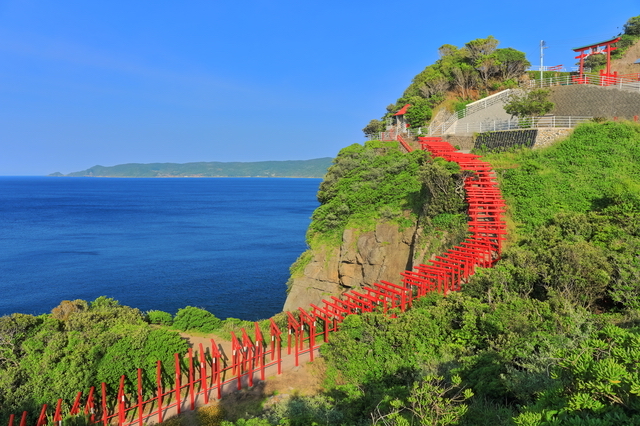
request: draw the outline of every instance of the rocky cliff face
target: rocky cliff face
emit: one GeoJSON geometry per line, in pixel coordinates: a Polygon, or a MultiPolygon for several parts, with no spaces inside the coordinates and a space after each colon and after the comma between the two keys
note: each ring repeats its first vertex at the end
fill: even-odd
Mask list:
{"type": "Polygon", "coordinates": [[[308,308],[310,303],[319,304],[322,300],[351,289],[373,284],[382,280],[398,283],[400,277],[399,272],[412,268],[416,247],[418,225],[401,230],[397,224],[380,222],[376,226],[374,231],[362,232],[356,229],[346,229],[343,233],[341,246],[332,248],[323,247],[313,251],[311,260],[306,266],[301,276],[293,277],[290,291],[284,306],[284,310],[295,310],[299,307],[308,308]]]}
{"type": "Polygon", "coordinates": [[[318,305],[323,301],[351,289],[357,289],[382,281],[400,284],[401,272],[413,267],[415,258],[420,263],[461,239],[467,228],[462,195],[456,189],[462,185],[462,176],[459,169],[442,162],[433,161],[421,151],[417,150],[407,154],[400,151],[396,142],[369,141],[364,146],[355,144],[341,150],[319,188],[318,199],[321,204],[314,212],[307,236],[310,247],[292,267],[292,274],[288,284],[290,290],[283,310],[308,309],[311,303],[318,305]]]}

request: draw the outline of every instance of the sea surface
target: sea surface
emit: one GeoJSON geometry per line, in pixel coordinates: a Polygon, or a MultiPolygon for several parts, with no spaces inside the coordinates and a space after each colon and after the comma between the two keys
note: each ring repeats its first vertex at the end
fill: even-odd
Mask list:
{"type": "Polygon", "coordinates": [[[102,294],[143,311],[156,309],[173,313],[187,305],[205,308],[221,318],[231,317],[252,320],[267,318],[282,310],[290,266],[306,248],[305,235],[313,211],[318,205],[315,195],[321,179],[248,178],[90,178],[0,177],[0,316],[16,312],[32,314],[48,313],[63,300],[93,300],[102,294]]]}

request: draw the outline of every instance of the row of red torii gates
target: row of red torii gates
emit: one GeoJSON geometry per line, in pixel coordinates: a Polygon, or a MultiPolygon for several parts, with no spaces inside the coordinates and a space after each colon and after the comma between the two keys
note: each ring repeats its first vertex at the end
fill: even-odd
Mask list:
{"type": "MultiPolygon", "coordinates": [[[[308,354],[310,360],[314,360],[314,352],[322,343],[329,341],[331,332],[338,330],[341,322],[349,315],[378,310],[393,316],[411,307],[413,301],[433,292],[444,294],[460,290],[463,284],[477,267],[491,267],[499,260],[506,233],[506,224],[503,218],[506,206],[491,167],[477,155],[457,152],[450,144],[437,137],[423,137],[418,139],[422,148],[433,156],[456,162],[464,170],[472,172],[464,181],[468,211],[469,236],[462,242],[441,255],[400,274],[400,284],[382,281],[326,299],[317,305],[313,304],[307,309],[299,308],[297,312],[287,312],[286,332],[271,318],[267,328],[261,328],[256,321],[252,339],[244,328],[239,335],[232,333],[230,354],[224,354],[212,338],[210,349],[199,345],[199,351],[190,350],[184,355],[174,354],[175,372],[171,386],[167,387],[161,361],[157,361],[154,388],[144,390],[143,370],[138,367],[135,379],[121,377],[116,394],[109,394],[105,383],[97,390],[93,387],[85,394],[78,392],[73,404],[58,400],[54,410],[43,404],[36,422],[28,421],[28,412],[23,412],[21,418],[11,415],[7,426],[44,425],[51,421],[60,424],[66,416],[86,415],[92,424],[128,426],[137,424],[160,423],[169,416],[222,397],[225,392],[254,386],[255,376],[264,381],[267,368],[281,375],[283,360],[282,351],[286,335],[287,355],[293,355],[295,366],[299,365],[300,357],[308,354]]],[[[398,135],[398,141],[408,152],[412,151],[412,147],[398,135]]]]}

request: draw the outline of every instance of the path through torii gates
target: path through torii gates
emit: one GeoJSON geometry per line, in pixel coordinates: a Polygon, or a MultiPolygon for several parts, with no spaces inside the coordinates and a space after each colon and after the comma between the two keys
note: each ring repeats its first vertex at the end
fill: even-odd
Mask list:
{"type": "MultiPolygon", "coordinates": [[[[445,294],[460,290],[466,279],[475,272],[475,267],[491,267],[499,260],[506,233],[506,224],[503,218],[506,206],[491,167],[477,155],[456,152],[450,144],[437,137],[419,138],[422,149],[437,157],[460,164],[461,169],[473,172],[464,182],[468,211],[469,237],[443,254],[408,271],[400,272],[400,284],[383,281],[324,300],[318,305],[313,304],[307,309],[299,308],[297,312],[287,312],[287,327],[284,331],[270,318],[268,329],[262,329],[256,322],[251,338],[244,328],[239,335],[232,334],[230,354],[225,354],[212,338],[208,348],[199,343],[198,351],[189,350],[185,355],[175,354],[175,375],[169,388],[163,383],[162,364],[157,360],[155,380],[156,386],[152,389],[143,389],[143,369],[138,369],[134,380],[121,376],[117,394],[108,394],[105,382],[99,389],[91,387],[86,394],[78,392],[73,405],[67,406],[60,398],[54,408],[43,404],[36,422],[28,422],[28,413],[24,412],[19,416],[11,415],[7,426],[45,425],[52,421],[60,425],[64,417],[84,414],[95,424],[126,426],[160,423],[168,417],[221,398],[226,393],[253,386],[256,379],[265,380],[267,372],[281,374],[284,365],[298,366],[303,355],[312,361],[320,345],[329,341],[331,332],[338,330],[341,322],[349,315],[380,310],[387,314],[392,308],[403,312],[412,306],[412,302],[432,292],[445,294]],[[284,338],[287,354],[283,354],[284,338]]],[[[400,138],[399,142],[408,152],[412,151],[412,147],[400,138]]]]}

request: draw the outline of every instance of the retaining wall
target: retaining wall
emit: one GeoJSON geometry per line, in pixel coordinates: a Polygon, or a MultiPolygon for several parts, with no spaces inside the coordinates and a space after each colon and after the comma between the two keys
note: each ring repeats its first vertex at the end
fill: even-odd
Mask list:
{"type": "Polygon", "coordinates": [[[572,130],[571,128],[538,128],[536,129],[527,129],[486,132],[479,134],[474,141],[473,147],[485,146],[487,148],[494,150],[506,150],[513,147],[519,146],[523,146],[534,149],[548,146],[559,139],[568,136],[572,130]]]}
{"type": "Polygon", "coordinates": [[[568,86],[559,86],[551,88],[550,101],[556,104],[550,114],[560,116],[577,116],[602,117],[611,119],[615,117],[622,119],[632,120],[635,115],[640,115],[640,92],[637,93],[625,91],[612,87],[604,87],[588,85],[572,85],[568,86]]]}

